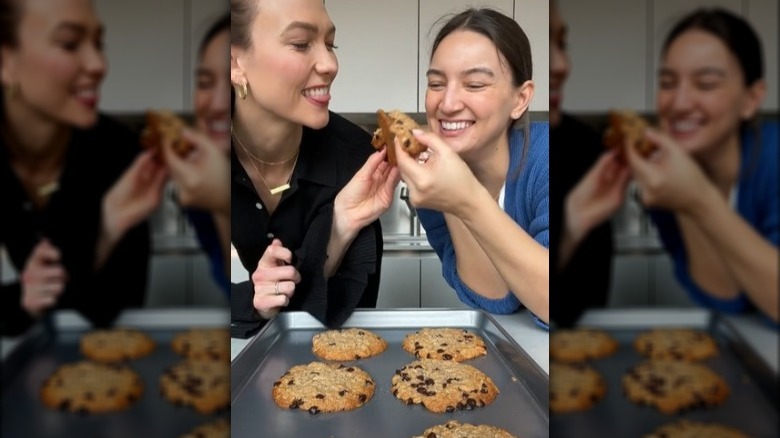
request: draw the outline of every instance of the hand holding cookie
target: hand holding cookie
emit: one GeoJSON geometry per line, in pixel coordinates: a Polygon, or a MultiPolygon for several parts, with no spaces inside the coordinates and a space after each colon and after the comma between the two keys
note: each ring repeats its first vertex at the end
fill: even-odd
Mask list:
{"type": "Polygon", "coordinates": [[[401,176],[409,188],[410,192],[410,200],[415,207],[427,208],[454,214],[460,216],[459,212],[467,210],[472,196],[480,190],[485,190],[463,160],[439,137],[433,133],[414,130],[413,135],[420,143],[428,148],[427,155],[415,158],[403,152],[401,143],[396,139],[396,157],[401,176]]]}
{"type": "Polygon", "coordinates": [[[274,239],[267,248],[260,260],[256,269],[251,278],[254,285],[254,291],[253,306],[263,318],[268,319],[277,314],[281,308],[288,306],[295,291],[296,286],[301,280],[300,274],[295,267],[291,265],[293,254],[288,248],[284,247],[279,239],[274,239]]]}
{"type": "Polygon", "coordinates": [[[227,155],[209,138],[204,134],[188,128],[183,128],[181,134],[182,139],[192,146],[190,150],[184,157],[178,152],[174,143],[171,139],[164,139],[162,145],[162,153],[173,180],[176,185],[178,201],[182,206],[199,208],[230,215],[230,163],[227,155]]]}
{"type": "Polygon", "coordinates": [[[626,148],[626,155],[633,174],[639,184],[643,203],[647,206],[664,208],[683,213],[693,212],[708,190],[716,189],[709,181],[698,164],[669,136],[655,129],[648,129],[646,133],[647,139],[658,147],[650,158],[645,158],[637,151],[632,148],[626,148]]]}

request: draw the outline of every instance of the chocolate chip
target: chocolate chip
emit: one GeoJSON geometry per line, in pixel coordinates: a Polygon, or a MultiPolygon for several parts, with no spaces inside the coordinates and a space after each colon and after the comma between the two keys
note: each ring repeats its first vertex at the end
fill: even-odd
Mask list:
{"type": "Polygon", "coordinates": [[[438,353],[442,353],[446,350],[442,349],[437,349],[436,352],[438,353]]]}
{"type": "Polygon", "coordinates": [[[367,400],[367,396],[364,394],[360,394],[358,398],[360,402],[365,402],[367,400]]]}
{"type": "Polygon", "coordinates": [[[320,399],[324,399],[325,397],[325,395],[321,394],[317,394],[315,397],[315,398],[320,399]]]}
{"type": "Polygon", "coordinates": [[[320,412],[317,406],[312,406],[308,411],[310,414],[315,415],[320,412]]]}
{"type": "Polygon", "coordinates": [[[338,393],[338,395],[343,397],[346,393],[348,391],[344,390],[340,390],[338,393]]]}
{"type": "Polygon", "coordinates": [[[447,406],[446,408],[446,412],[450,413],[454,411],[456,409],[452,406],[447,406]]]}
{"type": "Polygon", "coordinates": [[[275,381],[273,384],[274,387],[278,386],[282,383],[279,381],[275,381]]]}
{"type": "Polygon", "coordinates": [[[354,367],[350,367],[345,370],[348,372],[352,372],[354,371],[354,367]]]}
{"type": "Polygon", "coordinates": [[[303,400],[299,399],[294,399],[291,403],[289,407],[291,409],[297,409],[303,402],[303,400]]]}
{"type": "Polygon", "coordinates": [[[434,432],[430,432],[426,437],[427,438],[437,438],[437,436],[434,432]]]}
{"type": "Polygon", "coordinates": [[[71,404],[71,400],[69,399],[64,399],[59,405],[59,409],[64,411],[69,409],[71,404]]]}
{"type": "Polygon", "coordinates": [[[291,385],[295,384],[294,383],[294,379],[290,379],[288,382],[288,386],[291,385]]]}
{"type": "Polygon", "coordinates": [[[450,360],[454,357],[452,355],[448,354],[444,354],[443,357],[446,360],[450,360]]]}

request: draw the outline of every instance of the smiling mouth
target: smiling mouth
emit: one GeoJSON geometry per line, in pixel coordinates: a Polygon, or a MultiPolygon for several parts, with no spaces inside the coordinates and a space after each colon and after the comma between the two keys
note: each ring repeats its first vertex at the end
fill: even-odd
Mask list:
{"type": "Polygon", "coordinates": [[[443,133],[457,133],[461,131],[465,130],[474,125],[474,121],[458,121],[454,122],[444,121],[440,121],[440,127],[443,133]]]}

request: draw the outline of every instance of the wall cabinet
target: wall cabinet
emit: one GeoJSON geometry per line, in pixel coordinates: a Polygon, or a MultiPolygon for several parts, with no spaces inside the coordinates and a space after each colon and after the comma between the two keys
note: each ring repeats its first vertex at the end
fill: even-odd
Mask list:
{"type": "Polygon", "coordinates": [[[158,254],[153,256],[150,268],[146,307],[228,307],[229,305],[224,293],[212,279],[208,258],[203,253],[195,252],[189,252],[185,254],[158,254]]]}
{"type": "Polygon", "coordinates": [[[720,6],[747,18],[758,34],[763,46],[765,65],[765,76],[769,90],[776,90],[767,94],[761,109],[777,111],[778,107],[778,30],[777,26],[778,0],[649,0],[628,2],[621,0],[594,0],[586,2],[571,0],[559,0],[561,14],[568,27],[568,49],[571,65],[570,75],[564,87],[563,107],[572,112],[599,112],[617,108],[627,108],[643,112],[655,110],[656,75],[663,41],[671,28],[683,15],[699,6],[720,6]]]}
{"type": "Polygon", "coordinates": [[[548,23],[549,9],[548,3],[535,0],[401,0],[394,2],[367,2],[359,0],[325,0],[326,9],[337,28],[337,53],[340,65],[338,76],[331,89],[333,99],[330,106],[333,111],[347,113],[374,112],[379,108],[399,109],[406,112],[425,112],[424,99],[427,80],[425,73],[429,66],[430,48],[439,26],[434,26],[439,18],[470,6],[488,6],[499,10],[520,23],[530,40],[534,63],[536,93],[530,107],[532,111],[548,111],[549,65],[548,23]]]}
{"type": "Polygon", "coordinates": [[[382,270],[377,308],[463,308],[469,308],[459,300],[455,292],[444,280],[441,273],[441,263],[436,255],[430,252],[416,252],[401,256],[386,252],[382,262],[382,270]]]}
{"type": "Polygon", "coordinates": [[[690,307],[694,306],[684,289],[678,284],[673,272],[673,266],[671,260],[665,253],[651,252],[652,253],[618,254],[613,258],[611,290],[608,301],[608,308],[657,306],[662,307],[690,307]]]}
{"type": "Polygon", "coordinates": [[[210,25],[229,10],[229,2],[208,0],[178,0],[161,2],[156,0],[136,0],[132,2],[120,2],[112,0],[94,0],[96,10],[106,29],[105,44],[109,70],[102,86],[100,109],[109,112],[138,112],[153,108],[166,108],[177,112],[190,111],[196,55],[201,38],[210,25]]]}

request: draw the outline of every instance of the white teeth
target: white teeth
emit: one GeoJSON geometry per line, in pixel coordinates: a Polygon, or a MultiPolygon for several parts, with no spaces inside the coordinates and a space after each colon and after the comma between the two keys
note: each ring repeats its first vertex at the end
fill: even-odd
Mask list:
{"type": "Polygon", "coordinates": [[[303,95],[307,97],[318,96],[322,96],[326,95],[329,91],[329,87],[321,87],[319,88],[313,88],[307,89],[303,91],[303,95]]]}
{"type": "Polygon", "coordinates": [[[82,88],[84,89],[80,89],[76,90],[75,94],[79,97],[92,98],[96,96],[96,89],[92,88],[82,88]]]}
{"type": "Polygon", "coordinates": [[[447,122],[443,121],[442,120],[441,125],[444,130],[449,130],[451,131],[463,129],[471,125],[471,122],[447,122]]]}
{"type": "Polygon", "coordinates": [[[680,132],[689,132],[694,130],[699,127],[700,123],[693,121],[676,121],[672,123],[672,130],[680,132]]]}
{"type": "Polygon", "coordinates": [[[223,120],[221,121],[212,121],[209,125],[209,129],[213,132],[226,132],[230,129],[229,128],[230,125],[228,121],[223,120]]]}

